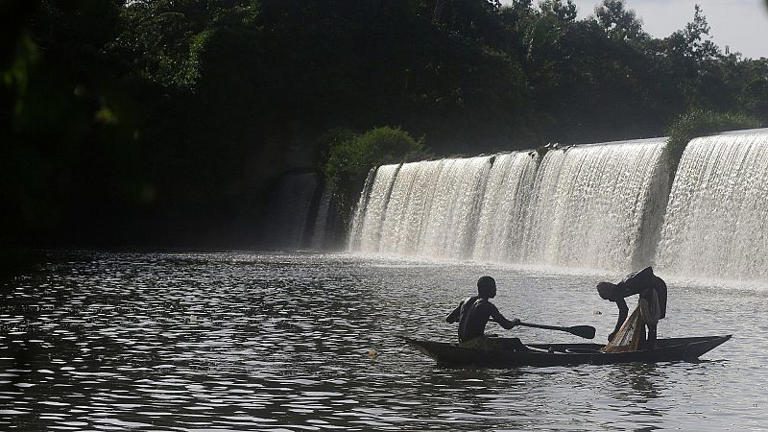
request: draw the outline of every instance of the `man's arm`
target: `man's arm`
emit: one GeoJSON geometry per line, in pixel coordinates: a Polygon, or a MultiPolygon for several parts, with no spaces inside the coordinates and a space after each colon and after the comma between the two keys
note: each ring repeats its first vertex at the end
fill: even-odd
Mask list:
{"type": "Polygon", "coordinates": [[[616,300],[619,311],[619,315],[614,330],[608,337],[609,341],[611,341],[619,330],[626,319],[628,314],[628,307],[624,298],[620,298],[616,300]]]}
{"type": "Polygon", "coordinates": [[[448,323],[454,323],[459,321],[460,317],[461,308],[462,304],[460,303],[444,320],[448,323]]]}
{"type": "Polygon", "coordinates": [[[493,321],[495,321],[499,324],[506,329],[510,329],[520,324],[520,321],[517,317],[510,321],[506,319],[498,310],[493,304],[492,306],[490,315],[493,321]]]}

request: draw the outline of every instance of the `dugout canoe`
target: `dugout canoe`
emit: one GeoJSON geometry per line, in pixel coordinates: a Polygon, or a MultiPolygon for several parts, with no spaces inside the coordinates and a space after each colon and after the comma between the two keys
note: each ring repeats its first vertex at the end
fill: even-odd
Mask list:
{"type": "Polygon", "coordinates": [[[528,344],[532,351],[483,350],[460,347],[456,344],[404,338],[408,344],[445,366],[478,366],[503,368],[525,366],[535,366],[539,367],[590,364],[598,365],[637,362],[648,363],[678,361],[695,361],[702,355],[729,340],[731,335],[713,336],[658,339],[656,349],[617,353],[604,353],[599,350],[605,345],[590,343],[564,344],[528,344]]]}

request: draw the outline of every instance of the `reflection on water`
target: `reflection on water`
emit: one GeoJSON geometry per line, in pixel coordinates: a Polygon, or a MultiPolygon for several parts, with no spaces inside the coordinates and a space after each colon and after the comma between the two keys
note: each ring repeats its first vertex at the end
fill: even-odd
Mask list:
{"type": "MultiPolygon", "coordinates": [[[[765,320],[763,292],[710,289],[703,297],[694,289],[671,285],[668,317],[660,325],[660,337],[728,333],[745,334],[712,352],[700,363],[504,369],[445,369],[404,346],[397,336],[405,334],[444,340],[455,338],[455,328],[441,321],[462,297],[471,294],[478,274],[494,274],[500,287],[496,303],[504,313],[537,323],[595,325],[601,341],[613,327],[616,310],[593,293],[594,281],[602,276],[553,274],[511,268],[450,263],[409,265],[385,260],[334,255],[178,254],[78,254],[55,255],[39,273],[25,276],[4,288],[0,312],[0,430],[286,430],[630,430],[687,429],[708,430],[757,429],[768,422],[761,390],[768,384],[760,370],[765,359],[744,343],[764,345],[766,331],[749,331],[765,320]],[[755,314],[741,315],[748,308],[755,314]]],[[[527,328],[512,331],[526,342],[574,342],[573,335],[527,328]]]]}

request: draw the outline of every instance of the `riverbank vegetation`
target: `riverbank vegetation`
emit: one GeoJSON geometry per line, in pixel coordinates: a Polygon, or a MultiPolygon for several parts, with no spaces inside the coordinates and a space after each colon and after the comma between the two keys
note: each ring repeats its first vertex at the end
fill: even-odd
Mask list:
{"type": "Polygon", "coordinates": [[[673,176],[687,145],[693,138],[712,134],[724,131],[758,128],[762,125],[761,121],[752,116],[738,113],[724,113],[707,110],[694,110],[677,118],[667,130],[668,139],[667,150],[670,172],[673,176]]]}
{"type": "Polygon", "coordinates": [[[287,172],[331,172],[331,176],[368,171],[364,164],[381,161],[363,157],[347,166],[343,155],[387,124],[390,132],[419,138],[399,147],[403,152],[428,151],[435,155],[468,154],[537,147],[552,141],[569,144],[662,135],[676,117],[696,109],[750,116],[764,124],[768,118],[768,61],[725,52],[712,43],[703,10],[692,10],[690,22],[666,38],[652,38],[622,0],[604,0],[588,18],[577,19],[575,4],[567,0],[516,0],[503,7],[498,1],[400,0],[387,1],[213,0],[9,0],[0,3],[5,38],[0,43],[0,178],[4,194],[0,237],[4,245],[162,246],[258,246],[258,221],[274,184],[287,172]],[[332,135],[345,129],[347,147],[331,147],[332,135]]]}
{"type": "Polygon", "coordinates": [[[423,139],[416,140],[405,131],[399,128],[385,127],[375,127],[369,131],[359,135],[347,130],[335,131],[329,135],[328,155],[321,158],[327,162],[323,165],[325,186],[333,190],[336,195],[334,206],[339,216],[341,226],[346,226],[349,221],[350,211],[355,204],[361,188],[370,169],[380,165],[427,159],[430,155],[425,149],[423,139]]]}

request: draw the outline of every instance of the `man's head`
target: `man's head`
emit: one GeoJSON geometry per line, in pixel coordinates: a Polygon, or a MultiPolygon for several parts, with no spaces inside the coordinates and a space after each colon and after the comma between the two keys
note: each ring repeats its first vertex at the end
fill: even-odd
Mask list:
{"type": "Polygon", "coordinates": [[[477,285],[478,291],[478,295],[483,298],[491,298],[495,297],[496,293],[496,285],[495,281],[492,277],[488,276],[483,276],[478,279],[477,285]]]}

